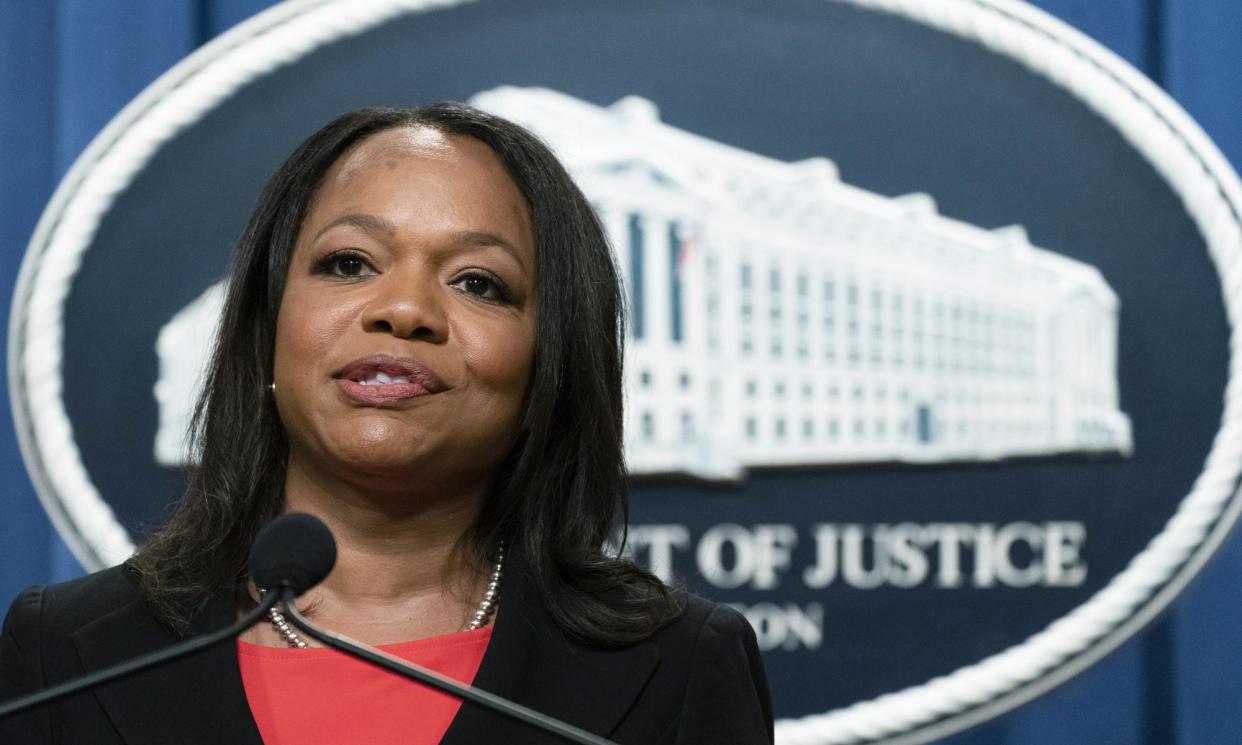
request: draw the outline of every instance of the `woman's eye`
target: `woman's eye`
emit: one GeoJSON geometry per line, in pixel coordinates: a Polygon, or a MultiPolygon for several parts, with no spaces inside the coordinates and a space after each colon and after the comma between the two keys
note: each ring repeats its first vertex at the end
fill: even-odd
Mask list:
{"type": "Polygon", "coordinates": [[[318,272],[340,277],[358,277],[369,273],[370,266],[364,257],[352,252],[336,252],[324,257],[318,264],[316,268],[318,272]]]}
{"type": "Polygon", "coordinates": [[[365,268],[365,263],[361,258],[351,255],[337,257],[334,262],[334,267],[337,273],[343,276],[359,276],[365,268]]]}
{"type": "Polygon", "coordinates": [[[511,297],[508,288],[499,280],[483,274],[471,273],[460,278],[452,284],[468,294],[494,302],[508,302],[511,297]]]}

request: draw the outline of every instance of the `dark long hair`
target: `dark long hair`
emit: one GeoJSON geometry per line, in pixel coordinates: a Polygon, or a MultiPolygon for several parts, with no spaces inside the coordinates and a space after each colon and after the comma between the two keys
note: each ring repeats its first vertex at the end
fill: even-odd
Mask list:
{"type": "Polygon", "coordinates": [[[293,248],[312,196],[328,169],[351,147],[372,134],[395,127],[424,126],[487,143],[522,192],[531,212],[536,251],[537,331],[531,386],[519,440],[499,469],[493,491],[462,545],[480,559],[502,539],[525,556],[531,578],[556,622],[574,638],[601,645],[620,645],[643,639],[681,614],[683,599],[641,568],[604,550],[618,520],[628,515],[622,448],[622,302],[616,270],[604,232],[588,202],[547,147],[522,127],[462,104],[444,103],[417,109],[367,108],[343,115],[305,140],[269,181],[237,246],[216,345],[195,414],[191,440],[200,460],[174,516],[131,558],[148,604],[161,620],[181,633],[222,587],[243,587],[249,575],[248,552],[259,529],[281,512],[289,440],[266,391],[273,364],[276,321],[293,248]]]}

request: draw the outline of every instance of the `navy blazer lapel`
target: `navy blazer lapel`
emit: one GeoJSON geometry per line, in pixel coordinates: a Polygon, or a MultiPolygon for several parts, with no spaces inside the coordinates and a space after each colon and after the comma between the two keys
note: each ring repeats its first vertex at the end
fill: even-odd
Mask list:
{"type": "MultiPolygon", "coordinates": [[[[576,643],[563,634],[541,602],[522,560],[514,551],[508,561],[492,638],[473,685],[605,737],[614,731],[658,665],[660,655],[655,643],[645,642],[615,650],[599,649],[576,643]]],[[[539,732],[530,726],[465,702],[440,745],[471,745],[502,742],[509,744],[562,742],[559,738],[539,732]]]]}
{"type": "MultiPolygon", "coordinates": [[[[493,636],[475,680],[477,686],[597,734],[609,736],[633,704],[659,663],[657,646],[647,641],[617,650],[597,649],[573,642],[562,633],[542,603],[517,552],[508,561],[493,636]]],[[[201,744],[263,745],[244,692],[234,643],[224,642],[190,656],[97,688],[94,694],[127,745],[201,744]]],[[[179,640],[160,626],[138,598],[77,629],[71,636],[86,671],[93,671],[173,644],[179,640]]],[[[554,741],[529,726],[466,702],[444,737],[441,745],[471,745],[502,742],[511,745],[554,741]]],[[[190,632],[196,634],[225,626],[236,617],[231,593],[219,593],[190,632]]]]}
{"type": "MultiPolygon", "coordinates": [[[[95,695],[127,745],[198,744],[263,745],[247,702],[238,664],[235,642],[226,641],[192,655],[96,688],[95,695]]],[[[71,635],[85,669],[92,671],[163,648],[179,640],[158,624],[139,598],[80,628],[71,635]]],[[[235,619],[234,601],[230,592],[218,593],[190,633],[194,635],[223,627],[235,619]]]]}

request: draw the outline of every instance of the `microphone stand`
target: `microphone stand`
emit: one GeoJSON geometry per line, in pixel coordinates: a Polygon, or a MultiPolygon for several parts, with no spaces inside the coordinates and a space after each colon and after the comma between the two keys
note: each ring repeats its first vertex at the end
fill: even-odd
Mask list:
{"type": "Polygon", "coordinates": [[[279,599],[276,593],[268,593],[255,609],[230,626],[122,663],[90,673],[21,698],[15,699],[0,706],[0,719],[42,704],[48,703],[100,684],[125,677],[157,665],[180,658],[235,637],[260,621],[279,599]]]}
{"type": "Polygon", "coordinates": [[[295,591],[287,585],[282,589],[286,617],[308,635],[326,645],[343,651],[367,662],[464,700],[478,704],[580,745],[617,745],[613,742],[483,690],[462,684],[446,676],[348,638],[313,626],[294,606],[295,591]]]}

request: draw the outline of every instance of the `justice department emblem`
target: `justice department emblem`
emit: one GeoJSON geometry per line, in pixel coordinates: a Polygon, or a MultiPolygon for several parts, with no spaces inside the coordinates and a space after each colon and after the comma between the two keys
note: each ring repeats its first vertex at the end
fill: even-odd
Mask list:
{"type": "Polygon", "coordinates": [[[525,125],[554,147],[595,207],[613,245],[627,300],[626,455],[634,486],[627,551],[660,575],[739,608],[753,624],[766,658],[782,743],[919,743],[959,730],[1025,702],[1107,654],[1165,607],[1213,552],[1237,518],[1242,418],[1230,387],[1238,297],[1242,186],[1223,158],[1181,108],[1125,63],[1058,21],[1020,3],[985,0],[789,2],[769,5],[563,2],[554,0],[451,2],[310,0],[283,4],[233,29],[172,69],[122,111],[82,155],[54,196],[28,249],[11,317],[10,384],[23,452],[48,514],[90,569],[122,561],[180,493],[188,423],[218,316],[228,255],[263,182],[295,144],[329,118],[355,107],[464,100],[525,125]]]}

